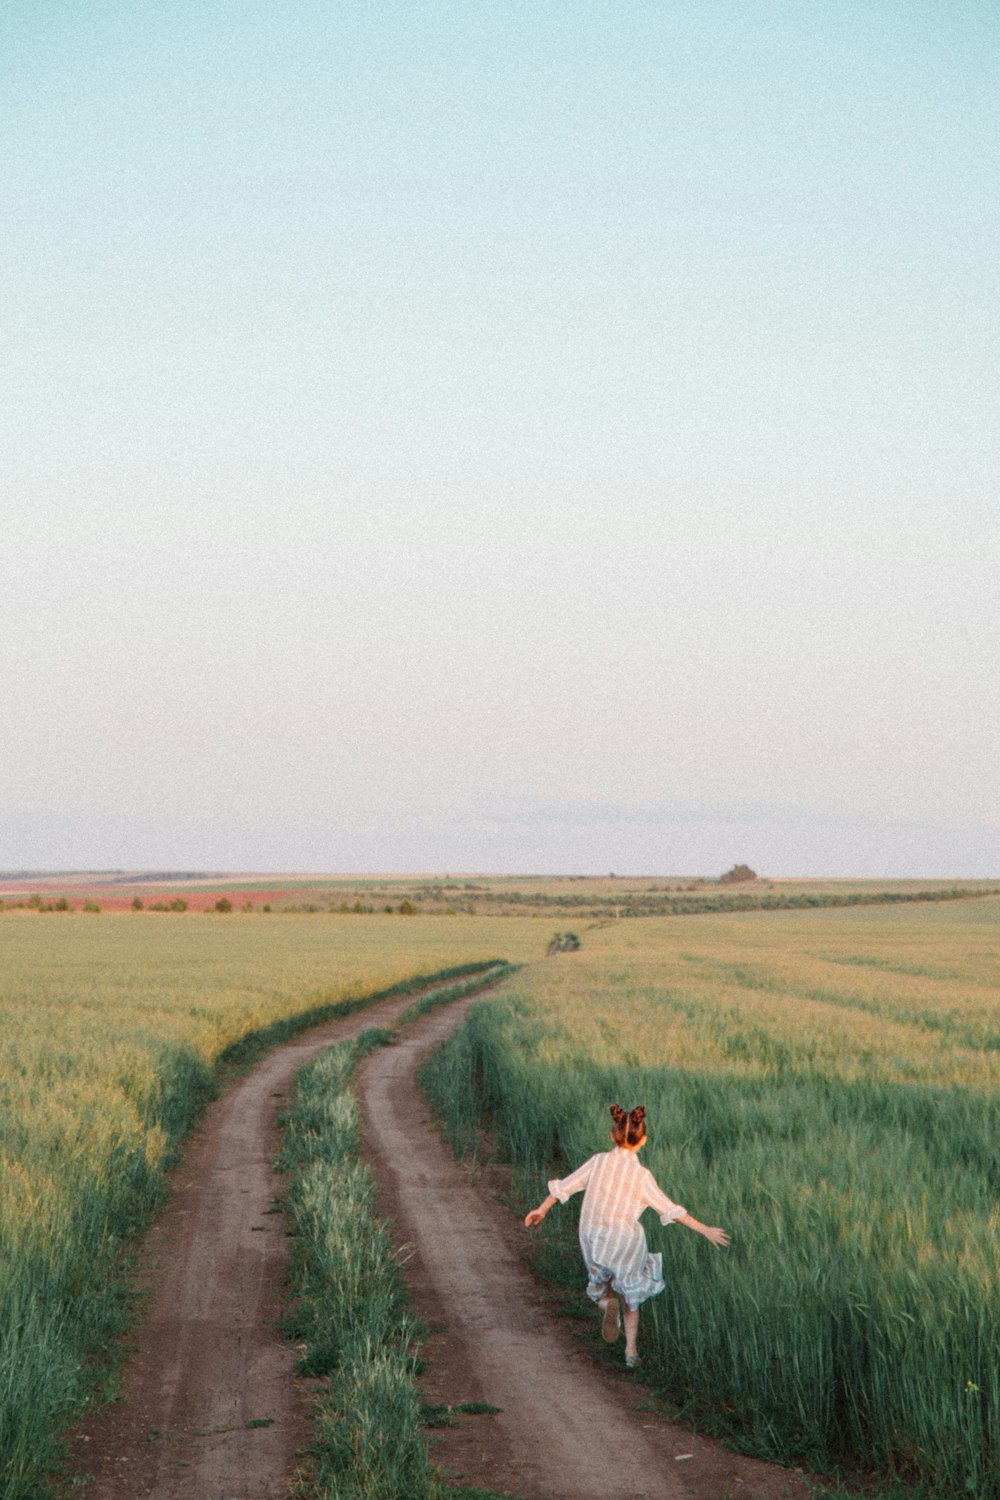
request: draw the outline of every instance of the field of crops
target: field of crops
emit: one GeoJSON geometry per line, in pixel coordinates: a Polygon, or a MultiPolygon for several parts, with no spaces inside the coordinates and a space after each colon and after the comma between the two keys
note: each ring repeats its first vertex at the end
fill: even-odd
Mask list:
{"type": "Polygon", "coordinates": [[[269,1041],[307,1012],[354,1001],[412,978],[498,956],[516,960],[540,954],[548,931],[537,922],[452,918],[346,917],[322,921],[306,916],[220,918],[150,914],[52,917],[32,912],[7,912],[0,930],[0,1427],[0,1496],[35,1495],[37,1474],[52,1457],[54,1438],[95,1377],[94,1356],[120,1324],[125,1305],[117,1269],[122,1244],[135,1234],[159,1199],[165,1172],[182,1137],[214,1086],[220,1063],[250,1035],[270,1032],[269,1041]]]}
{"type": "MultiPolygon", "coordinates": [[[[481,1008],[429,1066],[426,1077],[456,1143],[470,1148],[478,1125],[490,1125],[496,1148],[518,1168],[519,1197],[528,1208],[544,1194],[544,1181],[606,1146],[609,1101],[646,1104],[651,1128],[644,1158],[668,1193],[701,1220],[729,1228],[734,1246],[722,1254],[682,1229],[647,1226],[652,1246],[663,1249],[668,1291],[644,1311],[640,1340],[650,1378],[689,1414],[767,1455],[900,1476],[929,1495],[1000,1497],[1000,900],[989,898],[938,905],[642,920],[584,933],[583,947],[515,976],[502,999],[481,1008]]],[[[575,1238],[576,1199],[544,1224],[544,1272],[582,1298],[583,1280],[575,1238]]]]}
{"type": "Polygon", "coordinates": [[[50,914],[146,911],[289,914],[401,914],[550,916],[557,922],[749,909],[947,900],[966,895],[1000,894],[996,882],[907,880],[752,880],[734,883],[702,877],[542,876],[399,876],[263,875],[117,872],[62,874],[0,872],[0,914],[29,908],[50,914]]]}

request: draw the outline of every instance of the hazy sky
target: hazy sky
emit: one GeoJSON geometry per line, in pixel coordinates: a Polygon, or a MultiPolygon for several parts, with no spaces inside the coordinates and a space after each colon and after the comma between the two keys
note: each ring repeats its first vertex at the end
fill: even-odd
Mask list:
{"type": "Polygon", "coordinates": [[[739,859],[768,874],[1000,876],[997,481],[1000,14],[992,0],[450,0],[173,0],[168,4],[9,0],[0,19],[0,140],[3,174],[0,571],[0,866],[715,874],[739,859]]]}

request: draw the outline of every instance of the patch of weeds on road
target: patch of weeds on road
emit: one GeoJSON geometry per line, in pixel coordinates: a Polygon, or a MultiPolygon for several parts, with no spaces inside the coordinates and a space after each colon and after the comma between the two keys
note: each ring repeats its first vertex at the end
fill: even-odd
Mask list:
{"type": "MultiPolygon", "coordinates": [[[[298,1372],[324,1381],[318,1393],[309,1468],[297,1480],[300,1500],[438,1500],[464,1492],[450,1490],[430,1466],[416,1382],[419,1343],[426,1334],[408,1306],[400,1274],[400,1260],[385,1222],[377,1217],[373,1177],[360,1158],[358,1112],[350,1087],[355,1065],[368,1053],[394,1040],[394,1030],[373,1028],[329,1049],[299,1071],[291,1101],[283,1114],[284,1144],[277,1164],[291,1179],[284,1200],[291,1234],[290,1299],[283,1330],[302,1352],[298,1372]]],[[[398,1024],[478,989],[493,976],[481,972],[423,995],[398,1024]]],[[[496,965],[498,978],[509,966],[496,965]]]]}
{"type": "Polygon", "coordinates": [[[454,1485],[450,1484],[435,1495],[435,1500],[445,1500],[518,1500],[518,1497],[508,1492],[501,1492],[474,1486],[454,1485]]]}
{"type": "Polygon", "coordinates": [[[424,1403],[421,1407],[421,1425],[426,1428],[438,1428],[456,1425],[458,1415],[495,1415],[500,1413],[503,1409],[487,1403],[479,1402],[463,1402],[452,1405],[446,1404],[429,1405],[424,1403]]]}
{"type": "Polygon", "coordinates": [[[457,1426],[457,1419],[454,1408],[445,1404],[430,1404],[422,1403],[420,1409],[420,1421],[423,1428],[434,1429],[457,1426]]]}

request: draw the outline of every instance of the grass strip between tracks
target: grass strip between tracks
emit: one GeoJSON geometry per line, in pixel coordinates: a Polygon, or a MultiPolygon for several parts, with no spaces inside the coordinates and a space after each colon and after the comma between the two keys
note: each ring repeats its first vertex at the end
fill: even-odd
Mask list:
{"type": "MultiPolygon", "coordinates": [[[[447,1494],[450,1500],[490,1500],[492,1491],[448,1488],[430,1464],[423,1429],[428,1423],[415,1386],[423,1330],[409,1308],[389,1228],[376,1212],[373,1176],[359,1155],[359,1116],[350,1085],[356,1065],[366,1054],[392,1041],[395,1029],[373,1028],[332,1047],[299,1071],[290,1105],[282,1116],[284,1143],[278,1166],[292,1175],[285,1203],[294,1234],[290,1275],[292,1300],[284,1331],[301,1346],[300,1373],[324,1380],[317,1393],[311,1463],[299,1477],[296,1493],[306,1500],[432,1500],[447,1494]]],[[[428,992],[401,1017],[398,1025],[467,994],[511,970],[502,964],[467,981],[428,992]]]]}

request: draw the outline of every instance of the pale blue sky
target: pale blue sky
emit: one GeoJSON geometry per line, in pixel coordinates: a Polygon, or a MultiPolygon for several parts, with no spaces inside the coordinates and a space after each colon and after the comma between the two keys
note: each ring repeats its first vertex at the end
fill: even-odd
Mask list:
{"type": "Polygon", "coordinates": [[[769,874],[1000,876],[997,475],[1000,14],[986,1],[503,3],[178,0],[166,6],[19,0],[0,17],[0,143],[3,151],[0,747],[0,866],[715,873],[742,859],[769,874]]]}

